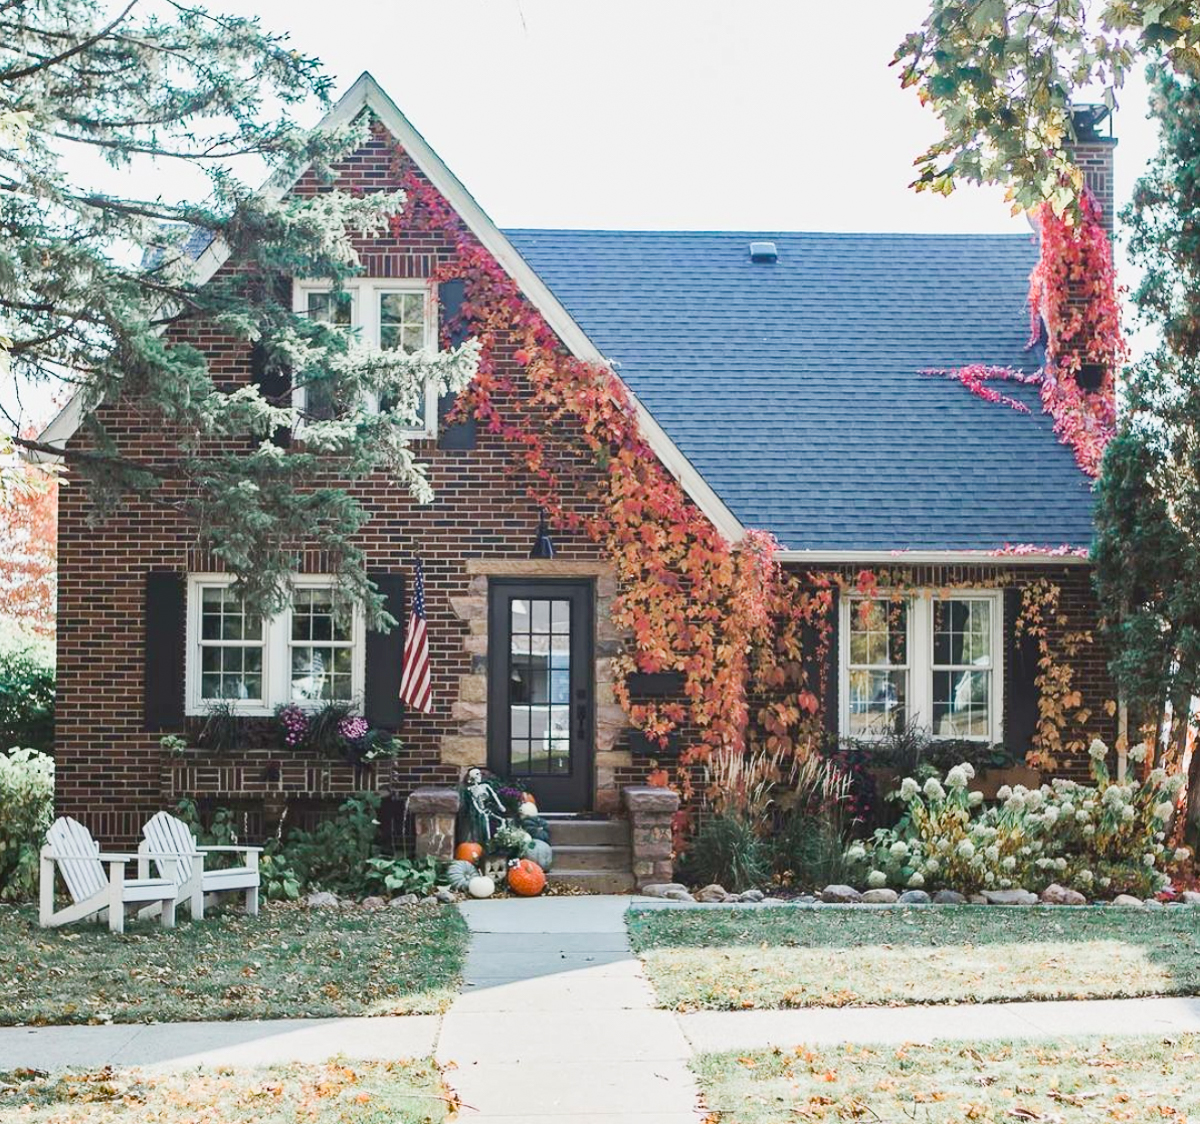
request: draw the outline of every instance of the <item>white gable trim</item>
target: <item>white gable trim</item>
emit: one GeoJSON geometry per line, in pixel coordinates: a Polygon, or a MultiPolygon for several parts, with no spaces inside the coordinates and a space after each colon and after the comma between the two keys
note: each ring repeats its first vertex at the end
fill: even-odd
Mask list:
{"type": "MultiPolygon", "coordinates": [[[[610,366],[607,360],[539,277],[368,72],[364,71],[317,127],[331,129],[349,125],[368,107],[402,146],[428,180],[450,204],[481,243],[501,265],[577,359],[610,366]]],[[[745,528],[630,390],[630,396],[641,431],[648,445],[701,511],[730,542],[737,543],[745,533],[745,528]]],[[[83,416],[78,394],[39,437],[43,443],[62,445],[76,430],[83,416]]],[[[195,262],[195,281],[201,285],[214,275],[228,257],[229,247],[215,239],[195,262]]],[[[270,196],[283,197],[297,180],[273,178],[262,190],[270,196]]]]}

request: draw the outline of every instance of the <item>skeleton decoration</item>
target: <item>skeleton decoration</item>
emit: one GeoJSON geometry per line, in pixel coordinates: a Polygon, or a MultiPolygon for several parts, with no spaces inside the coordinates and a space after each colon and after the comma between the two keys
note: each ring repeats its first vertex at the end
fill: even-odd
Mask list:
{"type": "Polygon", "coordinates": [[[506,819],[506,809],[494,789],[484,782],[481,769],[474,767],[467,771],[465,778],[471,820],[480,832],[485,843],[490,841],[496,829],[503,825],[506,819]]]}

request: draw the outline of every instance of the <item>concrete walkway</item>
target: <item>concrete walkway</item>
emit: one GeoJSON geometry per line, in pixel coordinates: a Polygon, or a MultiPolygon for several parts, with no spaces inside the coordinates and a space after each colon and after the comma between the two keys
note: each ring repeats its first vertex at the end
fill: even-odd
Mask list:
{"type": "Polygon", "coordinates": [[[464,1103],[460,1119],[500,1124],[535,1121],[539,1124],[608,1124],[626,1120],[643,1124],[695,1124],[702,1119],[688,1062],[692,1051],[673,1013],[654,1009],[654,995],[630,949],[623,918],[629,897],[565,897],[468,903],[462,908],[472,933],[462,995],[444,1018],[436,1054],[440,1062],[457,1064],[446,1076],[464,1103]]]}

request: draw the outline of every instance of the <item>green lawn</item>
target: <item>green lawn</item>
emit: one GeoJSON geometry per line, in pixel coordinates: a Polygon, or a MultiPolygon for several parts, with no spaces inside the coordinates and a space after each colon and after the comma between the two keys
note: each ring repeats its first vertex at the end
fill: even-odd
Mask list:
{"type": "Polygon", "coordinates": [[[99,1124],[152,1121],[162,1124],[244,1124],[294,1124],[441,1124],[453,1103],[431,1058],[412,1061],[299,1064],[251,1070],[224,1069],[168,1075],[143,1073],[137,1070],[73,1072],[50,1075],[29,1071],[0,1074],[0,1121],[27,1124],[99,1124]]]}
{"type": "Polygon", "coordinates": [[[662,1006],[683,1010],[846,1006],[1188,994],[1200,993],[1200,910],[1065,910],[967,906],[888,910],[633,910],[628,917],[634,949],[641,955],[662,1006]]]}
{"type": "Polygon", "coordinates": [[[922,1124],[1025,1121],[1052,1124],[1093,1124],[1097,1121],[1119,1121],[1123,1124],[1183,1123],[1200,1113],[1200,1037],[1193,1035],[1009,1043],[981,1042],[893,1046],[840,1045],[828,1047],[701,1055],[693,1062],[714,1124],[775,1124],[782,1121],[861,1121],[867,1124],[918,1121],[922,1124]]]}
{"type": "Polygon", "coordinates": [[[466,926],[456,908],[411,907],[366,913],[356,910],[307,910],[297,905],[268,904],[257,919],[235,911],[211,914],[198,924],[184,919],[175,930],[165,930],[155,923],[131,924],[123,936],[112,935],[103,925],[85,924],[54,930],[39,929],[33,909],[0,907],[0,1025],[25,1024],[171,1021],[442,1012],[456,995],[466,942],[466,926]]]}

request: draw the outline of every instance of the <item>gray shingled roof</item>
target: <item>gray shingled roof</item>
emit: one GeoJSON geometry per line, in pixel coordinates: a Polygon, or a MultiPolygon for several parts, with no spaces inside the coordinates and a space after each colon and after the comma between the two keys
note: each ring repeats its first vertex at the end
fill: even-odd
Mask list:
{"type": "Polygon", "coordinates": [[[960,385],[920,374],[923,369],[978,361],[1035,370],[1040,357],[1023,349],[1028,333],[1027,286],[1037,249],[1027,236],[516,230],[505,233],[601,350],[697,469],[745,525],[770,530],[789,548],[826,550],[993,549],[1009,544],[1086,546],[1092,533],[1090,484],[1041,412],[1035,388],[1001,386],[1001,390],[1030,404],[1029,416],[975,397],[960,385]],[[776,264],[751,264],[747,244],[760,238],[775,241],[780,253],[776,264]]]}

